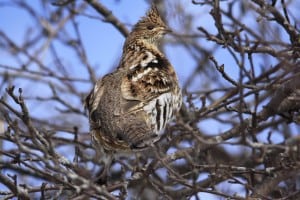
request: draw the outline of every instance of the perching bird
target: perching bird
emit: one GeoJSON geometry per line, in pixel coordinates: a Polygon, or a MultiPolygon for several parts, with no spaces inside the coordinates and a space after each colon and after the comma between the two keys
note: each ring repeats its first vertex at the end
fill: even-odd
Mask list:
{"type": "Polygon", "coordinates": [[[123,47],[123,53],[118,68],[98,81],[86,99],[86,104],[89,114],[90,131],[95,148],[102,151],[114,153],[115,152],[133,152],[142,150],[153,145],[160,137],[165,126],[175,115],[179,111],[182,101],[181,91],[178,84],[178,80],[175,72],[172,66],[157,46],[160,39],[170,30],[162,20],[156,7],[152,6],[145,17],[144,17],[134,26],[132,31],[127,38],[123,47]]]}

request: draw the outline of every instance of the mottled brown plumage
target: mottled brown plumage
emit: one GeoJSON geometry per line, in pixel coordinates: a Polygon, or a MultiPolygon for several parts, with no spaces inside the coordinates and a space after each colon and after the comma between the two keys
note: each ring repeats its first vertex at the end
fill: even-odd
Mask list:
{"type": "Polygon", "coordinates": [[[123,49],[123,54],[118,68],[98,81],[86,100],[86,104],[89,112],[90,130],[96,149],[102,148],[107,151],[114,152],[129,152],[142,150],[150,146],[159,139],[165,126],[173,117],[179,109],[181,105],[181,93],[176,74],[172,66],[162,53],[158,50],[157,45],[160,38],[165,34],[170,31],[160,17],[156,8],[153,6],[144,17],[136,24],[126,40],[123,49]]]}

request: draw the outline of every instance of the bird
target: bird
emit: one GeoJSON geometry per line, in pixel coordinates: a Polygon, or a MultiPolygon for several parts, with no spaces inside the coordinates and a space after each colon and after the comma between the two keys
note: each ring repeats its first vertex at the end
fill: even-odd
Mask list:
{"type": "Polygon", "coordinates": [[[112,72],[99,79],[89,94],[86,98],[85,102],[89,117],[90,132],[93,146],[99,151],[113,154],[119,152],[139,152],[153,146],[160,138],[168,122],[170,122],[178,112],[182,104],[182,93],[178,81],[177,75],[172,65],[158,47],[161,38],[172,30],[164,23],[160,16],[158,10],[155,5],[152,5],[144,17],[143,17],[134,25],[132,30],[127,37],[123,46],[123,52],[118,67],[112,72]]]}

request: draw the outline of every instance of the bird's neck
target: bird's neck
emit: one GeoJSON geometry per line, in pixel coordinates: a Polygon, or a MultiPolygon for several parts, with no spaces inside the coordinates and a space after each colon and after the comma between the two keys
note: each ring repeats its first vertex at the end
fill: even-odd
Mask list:
{"type": "Polygon", "coordinates": [[[127,51],[133,51],[131,50],[138,51],[145,51],[147,49],[155,51],[159,51],[158,48],[158,43],[157,41],[153,41],[144,39],[130,38],[130,37],[126,39],[123,49],[123,54],[127,53],[127,51]]]}
{"type": "Polygon", "coordinates": [[[131,41],[129,37],[125,42],[123,49],[123,52],[119,68],[127,68],[137,64],[137,61],[142,59],[145,53],[148,52],[152,53],[154,55],[158,55],[162,57],[163,57],[163,55],[159,50],[156,44],[154,43],[149,42],[146,40],[138,39],[132,40],[131,41]]]}

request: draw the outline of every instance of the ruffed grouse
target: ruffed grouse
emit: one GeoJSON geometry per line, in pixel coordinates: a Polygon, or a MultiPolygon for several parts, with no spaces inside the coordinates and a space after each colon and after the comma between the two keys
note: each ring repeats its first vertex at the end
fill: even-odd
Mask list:
{"type": "Polygon", "coordinates": [[[98,81],[86,100],[87,108],[89,112],[90,132],[96,149],[101,148],[109,152],[130,152],[143,150],[151,145],[159,139],[165,126],[180,109],[182,98],[176,74],[172,66],[157,46],[160,38],[170,31],[159,15],[157,8],[153,5],[145,17],[144,17],[134,26],[132,31],[126,39],[123,49],[123,54],[118,68],[113,72],[108,74],[98,81]]]}

